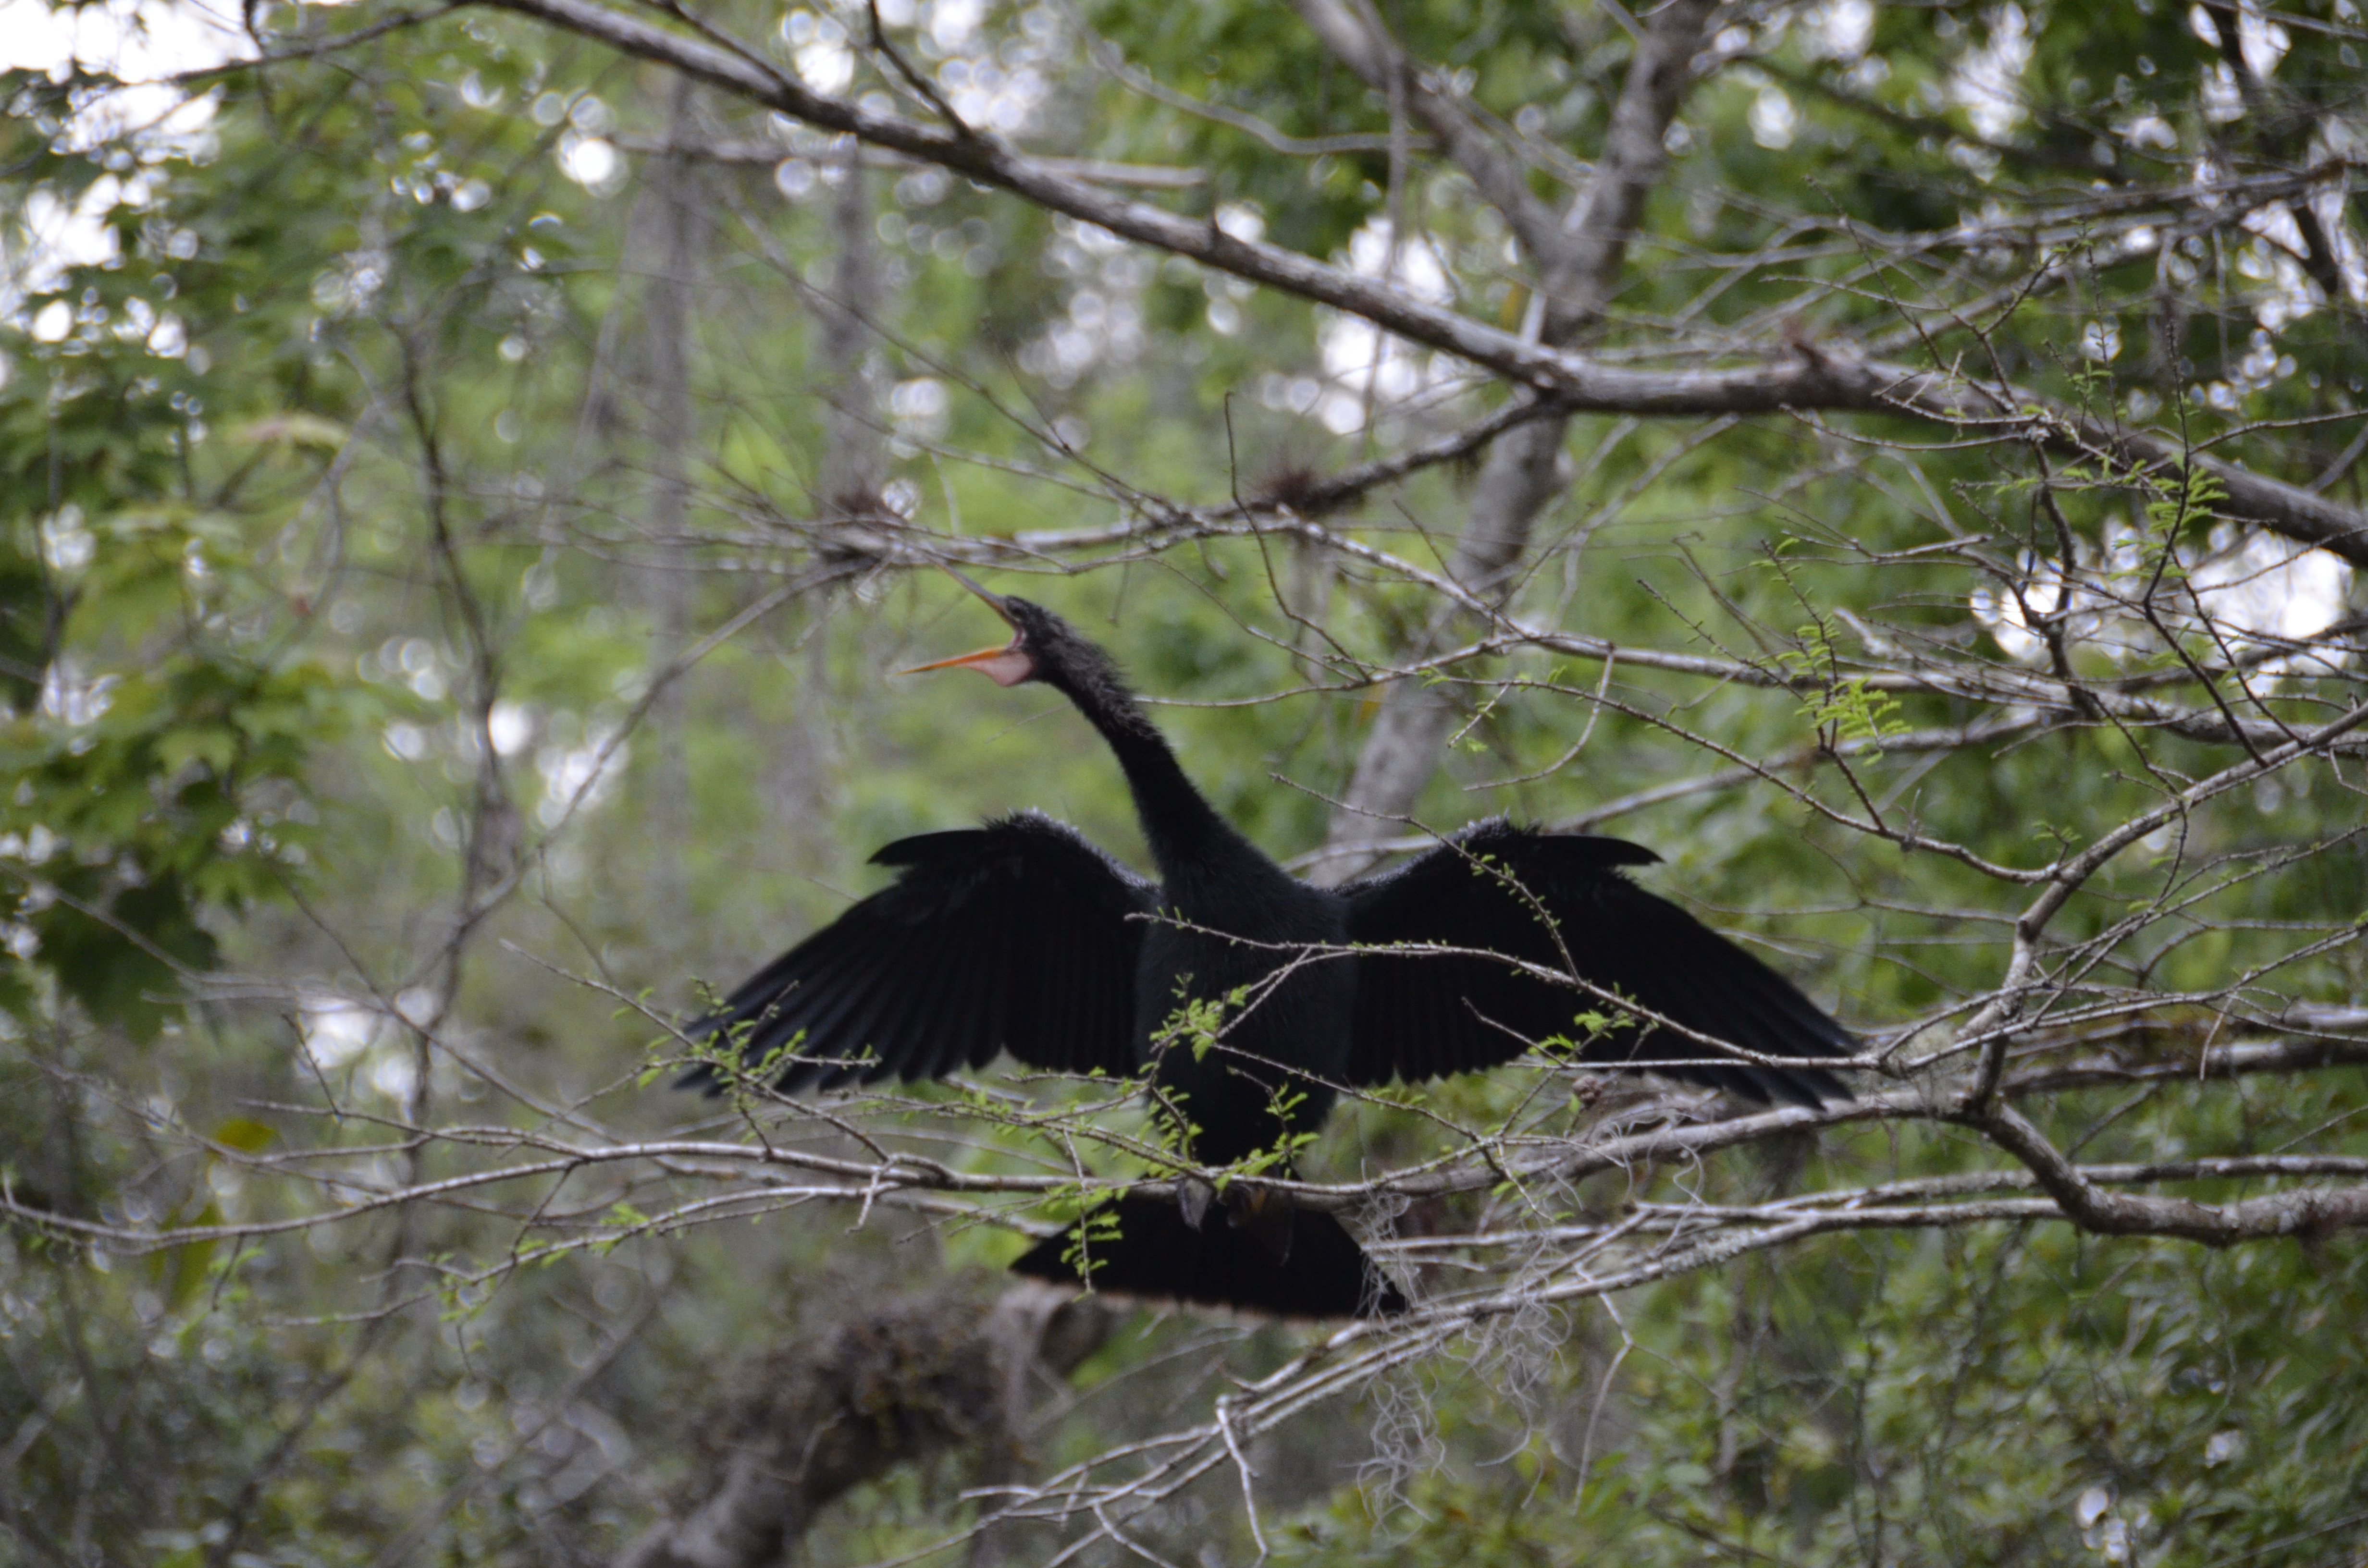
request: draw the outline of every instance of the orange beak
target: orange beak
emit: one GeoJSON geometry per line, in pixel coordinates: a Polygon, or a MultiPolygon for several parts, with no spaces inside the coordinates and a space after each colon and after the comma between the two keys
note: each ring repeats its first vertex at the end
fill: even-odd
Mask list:
{"type": "Polygon", "coordinates": [[[992,647],[896,672],[903,676],[951,668],[972,668],[986,675],[999,686],[1008,687],[1030,678],[1035,673],[1034,658],[1026,651],[1019,629],[1002,597],[991,593],[958,571],[941,564],[944,571],[992,608],[1016,633],[1008,645],[992,647]]]}

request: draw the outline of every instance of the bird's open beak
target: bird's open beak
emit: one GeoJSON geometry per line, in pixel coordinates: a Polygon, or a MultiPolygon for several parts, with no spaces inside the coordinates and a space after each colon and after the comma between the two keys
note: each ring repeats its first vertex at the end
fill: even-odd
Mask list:
{"type": "Polygon", "coordinates": [[[900,675],[909,675],[951,668],[972,668],[986,675],[999,686],[1010,687],[1028,679],[1034,672],[1034,662],[1016,637],[1009,645],[997,646],[896,672],[900,675]]]}
{"type": "Polygon", "coordinates": [[[966,588],[991,607],[1015,631],[1012,642],[896,672],[902,676],[957,667],[976,669],[1002,687],[1011,687],[1030,678],[1035,672],[1035,662],[1024,646],[1018,623],[1001,596],[995,595],[951,567],[941,567],[966,588]]]}
{"type": "Polygon", "coordinates": [[[965,574],[951,567],[940,564],[940,568],[970,592],[984,601],[1015,631],[1019,631],[1019,624],[1012,615],[1005,598],[985,589],[965,574]]]}

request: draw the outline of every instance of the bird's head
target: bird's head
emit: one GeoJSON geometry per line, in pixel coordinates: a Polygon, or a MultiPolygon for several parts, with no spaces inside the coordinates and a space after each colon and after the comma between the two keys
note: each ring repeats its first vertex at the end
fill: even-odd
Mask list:
{"type": "Polygon", "coordinates": [[[958,573],[951,573],[966,588],[995,609],[1013,632],[1008,643],[921,665],[901,673],[913,674],[949,668],[973,668],[1006,687],[1031,681],[1051,685],[1074,699],[1106,702],[1124,699],[1125,687],[1110,656],[1058,616],[1038,605],[1018,597],[993,594],[958,573]]]}

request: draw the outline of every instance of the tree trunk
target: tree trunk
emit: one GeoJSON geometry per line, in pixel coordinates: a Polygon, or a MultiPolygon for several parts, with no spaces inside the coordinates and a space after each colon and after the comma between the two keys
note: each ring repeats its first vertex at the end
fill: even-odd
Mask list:
{"type": "MultiPolygon", "coordinates": [[[[962,1449],[975,1449],[983,1486],[1016,1485],[1029,1465],[1020,1434],[1033,1372],[1064,1378],[1097,1348],[1108,1332],[1111,1313],[1099,1300],[1033,1281],[1010,1287],[984,1308],[973,1288],[962,1288],[890,1301],[822,1335],[796,1336],[732,1384],[746,1390],[697,1425],[721,1436],[704,1444],[703,1471],[720,1478],[686,1513],[654,1527],[616,1559],[618,1568],[768,1568],[787,1556],[830,1500],[897,1467],[962,1449]]],[[[989,1568],[1002,1561],[1014,1526],[985,1523],[973,1538],[970,1568],[989,1568]]]]}
{"type": "MultiPolygon", "coordinates": [[[[1600,321],[1636,223],[1667,161],[1663,141],[1690,80],[1690,66],[1716,7],[1715,0],[1673,0],[1655,13],[1637,47],[1593,177],[1573,202],[1557,232],[1536,235],[1541,288],[1534,325],[1542,340],[1556,347],[1570,344],[1600,321]]],[[[1489,602],[1502,604],[1517,586],[1534,522],[1565,490],[1568,472],[1561,452],[1568,421],[1553,417],[1524,426],[1496,439],[1481,473],[1449,572],[1489,602]]],[[[1447,689],[1408,678],[1390,685],[1326,837],[1336,846],[1394,836],[1437,771],[1456,711],[1447,689]]],[[[1450,611],[1435,618],[1409,653],[1418,660],[1450,645],[1468,629],[1469,616],[1450,611]]],[[[1375,855],[1333,856],[1311,874],[1316,881],[1342,882],[1372,866],[1375,855]]]]}

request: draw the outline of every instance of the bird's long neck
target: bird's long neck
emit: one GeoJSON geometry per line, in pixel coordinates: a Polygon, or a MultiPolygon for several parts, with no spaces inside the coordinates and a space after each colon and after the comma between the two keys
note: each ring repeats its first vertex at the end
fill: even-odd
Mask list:
{"type": "Polygon", "coordinates": [[[1130,696],[1121,692],[1064,690],[1107,742],[1125,774],[1151,853],[1172,887],[1189,869],[1205,865],[1213,853],[1253,848],[1222,818],[1189,778],[1165,737],[1130,696]]]}

